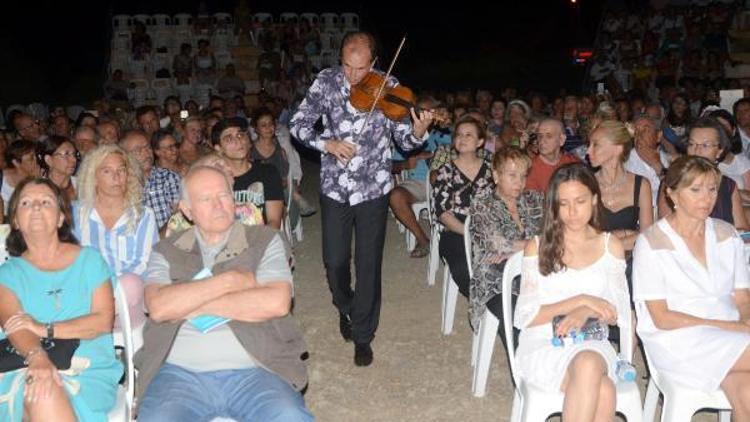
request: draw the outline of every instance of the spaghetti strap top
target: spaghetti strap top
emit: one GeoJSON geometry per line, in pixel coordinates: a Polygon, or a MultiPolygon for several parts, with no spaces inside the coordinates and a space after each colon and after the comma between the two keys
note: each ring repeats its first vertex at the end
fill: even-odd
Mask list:
{"type": "Polygon", "coordinates": [[[623,208],[616,212],[613,212],[602,205],[602,229],[605,231],[626,230],[639,231],[639,198],[643,177],[639,175],[635,176],[633,205],[623,208]]]}

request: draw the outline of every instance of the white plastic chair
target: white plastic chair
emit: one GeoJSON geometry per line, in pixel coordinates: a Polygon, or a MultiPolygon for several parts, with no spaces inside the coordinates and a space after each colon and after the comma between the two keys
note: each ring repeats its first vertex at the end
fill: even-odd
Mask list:
{"type": "Polygon", "coordinates": [[[355,31],[359,30],[359,16],[355,13],[343,13],[340,15],[343,26],[344,32],[355,31]]]}
{"type": "Polygon", "coordinates": [[[135,14],[137,15],[133,15],[133,22],[139,21],[144,24],[147,28],[151,26],[152,26],[152,20],[150,15],[142,14],[135,14]]]}
{"type": "Polygon", "coordinates": [[[149,85],[148,81],[144,79],[134,79],[130,81],[133,87],[128,89],[128,94],[129,98],[133,104],[137,107],[145,104],[148,95],[149,85]]]}
{"type": "Polygon", "coordinates": [[[428,176],[426,183],[428,208],[428,216],[430,227],[430,252],[428,261],[427,282],[427,286],[434,286],[437,273],[441,262],[439,254],[439,240],[440,238],[439,223],[433,219],[432,210],[432,194],[428,176]]]}
{"type": "MultiPolygon", "coordinates": [[[[472,392],[475,397],[482,397],[485,395],[489,371],[499,324],[499,319],[491,312],[485,309],[480,321],[480,324],[473,338],[472,355],[474,368],[472,384],[472,392]]],[[[519,251],[510,256],[507,260],[504,267],[502,281],[503,285],[509,284],[512,292],[512,288],[513,280],[521,274],[521,267],[523,255],[523,251],[519,251]]],[[[467,249],[467,257],[470,257],[470,249],[467,249]]],[[[468,242],[468,248],[471,248],[471,242],[468,242]]],[[[472,273],[470,264],[470,274],[472,273]]]]}
{"type": "Polygon", "coordinates": [[[172,80],[169,78],[158,78],[151,81],[151,89],[153,90],[157,104],[162,105],[167,97],[174,94],[174,91],[172,85],[172,80]]]}
{"type": "Polygon", "coordinates": [[[271,24],[273,21],[273,16],[269,13],[264,12],[260,12],[253,15],[252,19],[254,23],[262,24],[266,22],[270,22],[271,24]]]}
{"type": "Polygon", "coordinates": [[[339,15],[335,13],[320,13],[320,21],[322,28],[326,30],[331,29],[338,29],[339,23],[339,15]]]}
{"type": "Polygon", "coordinates": [[[280,14],[280,22],[284,24],[288,24],[295,25],[299,22],[299,17],[297,13],[289,12],[285,12],[280,14]]]}
{"type": "Polygon", "coordinates": [[[134,382],[135,372],[133,362],[133,357],[135,350],[129,312],[125,294],[120,283],[118,283],[114,290],[115,304],[116,311],[120,325],[120,330],[113,332],[113,341],[115,345],[124,347],[126,371],[126,384],[118,387],[116,402],[113,408],[108,415],[109,422],[129,422],[134,420],[132,412],[134,401],[134,382]]]}
{"type": "Polygon", "coordinates": [[[155,14],[151,16],[153,25],[159,29],[167,30],[171,23],[171,19],[169,15],[163,14],[155,14]]]}
{"type": "MultiPolygon", "coordinates": [[[[424,209],[429,212],[429,207],[428,200],[420,202],[415,202],[411,207],[412,211],[416,217],[418,224],[419,222],[421,213],[424,209]]],[[[407,250],[411,251],[416,245],[416,238],[412,232],[408,230],[405,230],[406,234],[406,238],[407,250]]],[[[429,172],[428,171],[427,179],[429,179],[429,172]]],[[[425,183],[429,183],[429,180],[428,181],[425,183]]]]}
{"type": "Polygon", "coordinates": [[[180,13],[173,16],[172,25],[179,27],[181,29],[188,29],[192,25],[193,21],[192,15],[185,13],[180,13]]]}
{"type": "MultiPolygon", "coordinates": [[[[512,283],[503,283],[502,294],[503,314],[506,344],[508,345],[508,355],[511,374],[515,385],[514,396],[510,419],[511,422],[524,421],[545,421],[550,414],[561,412],[564,398],[563,392],[549,392],[540,389],[526,382],[518,376],[515,358],[516,349],[513,340],[512,288],[512,283]]],[[[643,417],[640,393],[635,382],[618,382],[616,383],[617,397],[616,411],[623,414],[628,422],[641,422],[643,417]]],[[[620,356],[632,363],[632,349],[633,341],[631,327],[631,312],[629,306],[619,326],[620,334],[620,356]]]]}
{"type": "Polygon", "coordinates": [[[218,28],[233,28],[234,24],[233,18],[231,14],[224,12],[218,12],[213,15],[215,23],[218,28]]]}
{"type": "Polygon", "coordinates": [[[130,52],[131,33],[129,29],[118,29],[113,33],[112,42],[112,48],[118,50],[123,50],[128,53],[130,52]]]}
{"type": "MultiPolygon", "coordinates": [[[[696,412],[702,409],[713,409],[719,411],[719,421],[724,422],[730,422],[732,408],[723,391],[719,390],[709,393],[691,389],[661,376],[656,369],[651,365],[648,350],[644,347],[648,369],[651,377],[648,384],[643,410],[643,421],[652,422],[656,415],[656,409],[660,394],[664,397],[661,416],[661,422],[676,422],[689,421],[696,412]]],[[[636,306],[646,306],[638,303],[636,306]]]]}
{"type": "Polygon", "coordinates": [[[315,27],[319,25],[320,18],[317,14],[313,13],[304,13],[300,14],[300,20],[304,20],[308,22],[308,23],[311,27],[315,27]]]}
{"type": "Polygon", "coordinates": [[[294,182],[290,171],[286,175],[287,185],[287,194],[285,211],[285,215],[282,228],[287,237],[287,239],[292,245],[294,241],[301,242],[302,240],[302,219],[299,215],[297,221],[292,224],[289,210],[290,210],[293,199],[294,182]]]}
{"type": "Polygon", "coordinates": [[[130,15],[120,14],[113,16],[112,22],[113,26],[113,30],[117,31],[122,30],[129,32],[131,29],[132,21],[130,15]]]}

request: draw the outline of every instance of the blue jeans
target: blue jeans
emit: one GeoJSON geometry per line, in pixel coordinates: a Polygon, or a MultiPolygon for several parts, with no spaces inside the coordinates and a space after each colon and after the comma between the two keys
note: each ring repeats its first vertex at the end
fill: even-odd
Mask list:
{"type": "Polygon", "coordinates": [[[240,422],[245,421],[314,421],[314,417],[305,407],[303,397],[280,377],[261,368],[204,372],[192,372],[175,365],[165,363],[149,385],[141,402],[138,417],[138,422],[209,421],[215,417],[228,417],[240,422]]]}

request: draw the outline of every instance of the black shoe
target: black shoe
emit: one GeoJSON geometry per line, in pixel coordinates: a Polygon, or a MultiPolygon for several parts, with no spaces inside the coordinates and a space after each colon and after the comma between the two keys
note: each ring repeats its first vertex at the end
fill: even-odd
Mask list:
{"type": "Polygon", "coordinates": [[[352,327],[351,318],[346,314],[340,312],[340,332],[343,339],[347,342],[352,341],[352,327]]]}
{"type": "Polygon", "coordinates": [[[371,348],[369,343],[355,343],[355,349],[354,362],[356,366],[369,366],[373,361],[373,352],[371,348]]]}

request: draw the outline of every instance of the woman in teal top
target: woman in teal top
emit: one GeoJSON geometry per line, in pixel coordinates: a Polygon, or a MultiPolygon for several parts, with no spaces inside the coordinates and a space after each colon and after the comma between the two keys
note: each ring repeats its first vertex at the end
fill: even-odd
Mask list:
{"type": "Polygon", "coordinates": [[[79,247],[70,229],[70,211],[59,189],[47,179],[30,178],[19,184],[9,203],[9,221],[12,228],[7,240],[7,249],[12,258],[0,267],[0,322],[11,343],[28,363],[28,369],[0,373],[0,421],[38,420],[71,421],[104,421],[115,402],[118,384],[124,368],[115,355],[111,332],[114,318],[113,288],[110,282],[111,272],[100,254],[95,249],[79,247]],[[39,344],[43,336],[63,339],[76,338],[81,340],[70,370],[58,371],[39,344]]]}

